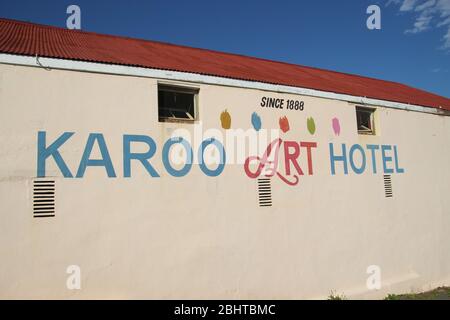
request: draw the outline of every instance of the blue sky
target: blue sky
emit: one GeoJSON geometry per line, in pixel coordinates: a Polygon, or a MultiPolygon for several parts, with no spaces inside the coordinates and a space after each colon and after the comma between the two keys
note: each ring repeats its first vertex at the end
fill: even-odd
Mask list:
{"type": "Polygon", "coordinates": [[[450,98],[450,0],[347,0],[343,1],[329,0],[280,0],[276,1],[256,0],[233,0],[217,1],[213,0],[173,1],[134,0],[120,1],[94,0],[0,0],[0,17],[9,18],[65,27],[67,18],[66,9],[70,4],[78,4],[81,9],[82,30],[154,40],[253,56],[340,71],[400,82],[445,96],[450,98]],[[381,30],[369,30],[366,26],[367,6],[377,4],[381,9],[381,30]]]}

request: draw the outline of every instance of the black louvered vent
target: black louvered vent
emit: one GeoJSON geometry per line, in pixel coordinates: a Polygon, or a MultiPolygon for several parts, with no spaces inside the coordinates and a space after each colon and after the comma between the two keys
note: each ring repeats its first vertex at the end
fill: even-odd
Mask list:
{"type": "Polygon", "coordinates": [[[391,175],[384,175],[384,183],[385,193],[385,197],[389,198],[393,197],[392,184],[391,175]]]}
{"type": "Polygon", "coordinates": [[[38,218],[51,217],[55,216],[55,180],[34,180],[33,183],[33,217],[38,218]]]}
{"type": "Polygon", "coordinates": [[[258,181],[258,194],[259,206],[262,207],[267,207],[272,206],[271,182],[270,178],[259,178],[258,181]]]}

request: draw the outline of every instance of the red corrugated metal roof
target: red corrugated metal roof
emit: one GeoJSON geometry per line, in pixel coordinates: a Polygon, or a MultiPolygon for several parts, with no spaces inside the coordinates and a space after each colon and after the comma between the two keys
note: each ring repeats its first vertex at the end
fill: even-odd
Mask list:
{"type": "Polygon", "coordinates": [[[71,30],[6,19],[0,19],[0,52],[5,53],[87,61],[144,67],[194,73],[298,87],[345,94],[450,110],[450,99],[404,85],[398,83],[314,68],[244,56],[150,41],[71,30]]]}

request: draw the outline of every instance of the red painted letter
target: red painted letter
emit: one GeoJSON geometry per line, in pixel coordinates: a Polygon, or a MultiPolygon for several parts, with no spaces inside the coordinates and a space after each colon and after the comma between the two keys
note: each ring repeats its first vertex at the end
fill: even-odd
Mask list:
{"type": "Polygon", "coordinates": [[[308,173],[309,175],[313,175],[313,171],[312,158],[311,148],[315,148],[317,147],[317,143],[315,142],[302,142],[300,143],[301,147],[306,147],[307,149],[308,168],[308,173]]]}
{"type": "Polygon", "coordinates": [[[294,141],[286,141],[285,140],[284,145],[285,165],[286,175],[290,176],[291,172],[290,167],[290,162],[292,162],[297,171],[299,175],[303,175],[303,172],[298,163],[297,158],[299,157],[300,153],[300,147],[298,143],[294,141]],[[289,148],[292,148],[291,147],[295,149],[293,153],[289,153],[289,148]]]}

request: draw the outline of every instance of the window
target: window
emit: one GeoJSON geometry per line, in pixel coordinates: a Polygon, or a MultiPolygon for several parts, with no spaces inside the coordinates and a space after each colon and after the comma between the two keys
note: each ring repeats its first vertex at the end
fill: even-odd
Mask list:
{"type": "Polygon", "coordinates": [[[361,107],[356,107],[357,126],[359,135],[360,134],[365,134],[374,135],[375,133],[374,119],[375,109],[371,108],[361,107]]]}
{"type": "Polygon", "coordinates": [[[158,85],[158,104],[159,120],[160,122],[171,121],[192,121],[196,120],[197,114],[197,103],[198,89],[195,89],[178,86],[158,85]]]}

